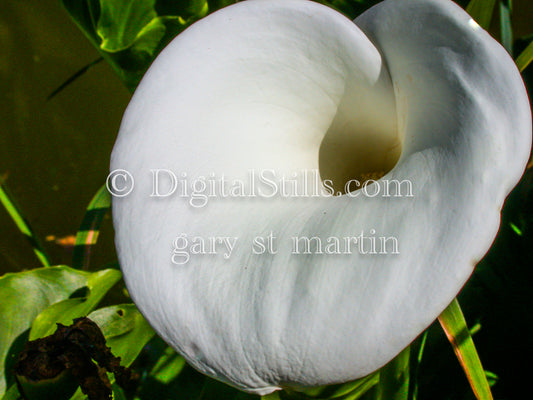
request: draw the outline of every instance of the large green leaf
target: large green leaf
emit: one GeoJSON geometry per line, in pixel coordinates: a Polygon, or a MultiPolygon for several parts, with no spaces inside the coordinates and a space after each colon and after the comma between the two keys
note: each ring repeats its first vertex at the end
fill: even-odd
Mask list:
{"type": "Polygon", "coordinates": [[[133,91],[149,66],[159,51],[187,26],[207,13],[209,9],[206,0],[182,1],[127,0],[60,0],[68,13],[85,35],[97,49],[101,55],[111,66],[129,90],[133,91]]]}
{"type": "Polygon", "coordinates": [[[121,358],[121,365],[128,366],[133,362],[147,342],[153,337],[155,333],[151,327],[138,310],[133,304],[125,304],[112,306],[96,310],[89,314],[88,318],[95,322],[100,328],[106,339],[107,344],[114,355],[121,358]]]}
{"type": "Polygon", "coordinates": [[[171,19],[174,17],[156,17],[151,20],[139,33],[134,42],[133,50],[137,52],[145,52],[151,56],[153,55],[160,42],[164,36],[166,31],[165,20],[167,19],[171,19]]]}
{"type": "MultiPolygon", "coordinates": [[[[133,45],[134,42],[144,35],[149,35],[153,29],[158,30],[163,26],[163,32],[158,32],[159,41],[164,34],[164,25],[151,24],[151,21],[158,17],[155,8],[155,0],[100,0],[101,11],[97,26],[97,33],[102,40],[100,47],[104,50],[112,53],[124,50],[133,45]],[[147,28],[150,24],[153,28],[147,28]]],[[[155,44],[157,47],[158,39],[155,44]]]]}
{"type": "Polygon", "coordinates": [[[95,275],[90,273],[72,269],[66,266],[58,266],[54,267],[41,268],[23,272],[6,274],[0,278],[0,321],[3,321],[0,325],[0,396],[4,395],[7,386],[13,383],[13,378],[10,372],[16,356],[21,349],[27,339],[32,322],[42,311],[51,305],[67,299],[76,292],[83,291],[83,288],[88,287],[90,279],[95,275]]]}
{"type": "Polygon", "coordinates": [[[74,21],[85,35],[94,45],[98,47],[100,40],[96,33],[96,26],[100,12],[99,1],[97,0],[61,0],[62,5],[73,18],[74,21]]]}
{"type": "Polygon", "coordinates": [[[439,317],[439,321],[448,339],[452,345],[454,351],[459,361],[465,372],[469,382],[475,395],[478,400],[491,400],[493,399],[489,384],[470,333],[460,306],[456,298],[454,299],[444,312],[439,317]]]}
{"type": "Polygon", "coordinates": [[[120,280],[121,276],[120,271],[113,269],[109,269],[96,272],[88,276],[86,288],[80,297],[70,298],[51,305],[40,313],[33,322],[30,333],[29,340],[33,340],[50,335],[56,330],[56,324],[71,325],[75,318],[83,317],[90,313],[97,305],[109,290],[120,280]]]}
{"type": "Polygon", "coordinates": [[[103,59],[106,60],[129,90],[133,91],[143,73],[137,71],[135,66],[131,65],[126,69],[120,65],[120,58],[114,57],[114,55],[105,51],[100,48],[101,39],[96,32],[96,28],[100,13],[100,5],[98,0],[61,0],[62,4],[70,16],[83,33],[89,40],[99,51],[103,59]]]}

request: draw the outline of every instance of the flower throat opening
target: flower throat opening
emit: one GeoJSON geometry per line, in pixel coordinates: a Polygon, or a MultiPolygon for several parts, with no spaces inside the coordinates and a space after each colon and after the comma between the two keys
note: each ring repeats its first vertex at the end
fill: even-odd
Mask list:
{"type": "Polygon", "coordinates": [[[386,132],[379,128],[373,127],[363,123],[356,127],[347,125],[341,126],[334,122],[324,137],[319,150],[319,169],[321,178],[323,182],[327,180],[334,189],[336,195],[342,195],[359,189],[369,180],[377,180],[393,169],[400,157],[402,146],[401,142],[396,134],[392,135],[390,131],[386,132]]]}

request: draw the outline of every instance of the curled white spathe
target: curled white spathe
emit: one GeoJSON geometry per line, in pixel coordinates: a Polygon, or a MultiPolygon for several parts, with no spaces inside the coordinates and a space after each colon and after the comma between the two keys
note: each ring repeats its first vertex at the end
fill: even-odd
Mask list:
{"type": "Polygon", "coordinates": [[[113,210],[118,256],[131,297],[158,333],[200,371],[247,391],[263,395],[286,385],[320,385],[356,379],[384,365],[426,328],[453,299],[490,246],[498,230],[502,203],[525,169],[531,146],[531,119],[529,103],[521,77],[509,55],[461,9],[449,0],[389,0],[377,5],[352,22],[325,6],[302,0],[251,0],[234,5],[208,16],[187,29],[161,53],[140,84],[126,112],[112,156],[111,169],[123,168],[136,177],[135,191],[127,197],[114,199],[113,210]],[[315,169],[339,183],[367,172],[388,172],[382,179],[410,180],[414,187],[414,197],[358,197],[214,199],[200,210],[175,197],[150,198],[150,169],[156,168],[188,173],[190,178],[213,175],[244,181],[249,170],[275,169],[280,175],[315,169]],[[359,254],[343,255],[291,254],[290,237],[343,237],[371,231],[398,238],[399,254],[359,254]],[[183,232],[191,236],[239,238],[229,258],[218,255],[192,257],[184,266],[171,263],[173,240],[183,232]],[[272,233],[277,236],[277,253],[253,254],[250,246],[254,238],[272,233]]]}

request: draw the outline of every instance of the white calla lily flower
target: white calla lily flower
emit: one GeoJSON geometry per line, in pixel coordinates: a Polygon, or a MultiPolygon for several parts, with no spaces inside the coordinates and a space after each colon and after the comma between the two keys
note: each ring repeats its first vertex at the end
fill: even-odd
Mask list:
{"type": "Polygon", "coordinates": [[[427,328],[455,297],[491,244],[498,230],[503,202],[524,171],[531,147],[531,114],[525,87],[511,57],[455,3],[447,0],[385,0],[352,22],[330,8],[305,0],[247,0],[213,13],[184,31],[160,54],[140,84],[126,112],[112,156],[111,169],[126,169],[136,181],[132,193],[112,201],[117,250],[127,287],[135,303],[160,336],[181,353],[197,370],[249,392],[265,394],[283,387],[324,385],[357,379],[383,366],[427,328]],[[316,169],[324,184],[344,195],[317,194],[316,169]],[[362,190],[343,185],[353,179],[363,182],[365,178],[376,178],[362,190]],[[286,186],[297,193],[282,193],[278,183],[293,175],[286,186]],[[412,195],[404,191],[411,183],[412,195]]]}

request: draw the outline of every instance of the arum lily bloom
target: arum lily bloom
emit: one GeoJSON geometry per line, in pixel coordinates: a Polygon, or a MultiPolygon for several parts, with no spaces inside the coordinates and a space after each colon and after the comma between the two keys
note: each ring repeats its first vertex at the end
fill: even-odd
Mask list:
{"type": "Polygon", "coordinates": [[[353,22],[325,6],[305,0],[251,0],[233,5],[202,19],[177,37],[158,57],[139,86],[125,114],[111,159],[111,169],[126,169],[136,181],[130,196],[113,199],[117,251],[129,292],[139,308],[158,333],[200,371],[249,392],[265,394],[286,386],[313,386],[354,380],[382,367],[418,336],[453,300],[491,244],[499,228],[502,203],[525,169],[531,146],[531,114],[524,84],[509,54],[453,2],[446,0],[388,0],[370,9],[353,22]],[[318,195],[312,172],[306,179],[301,173],[316,170],[326,191],[318,195]],[[192,194],[209,193],[208,201],[194,206],[192,194]],[[284,195],[278,183],[286,183],[297,195],[284,195]],[[349,185],[370,179],[364,188],[349,185]],[[409,181],[413,193],[404,191],[409,181]],[[251,170],[260,180],[250,179],[251,170]],[[385,182],[406,183],[387,186],[385,182]]]}

